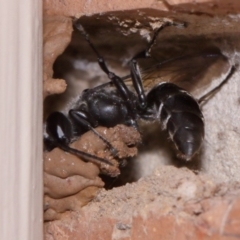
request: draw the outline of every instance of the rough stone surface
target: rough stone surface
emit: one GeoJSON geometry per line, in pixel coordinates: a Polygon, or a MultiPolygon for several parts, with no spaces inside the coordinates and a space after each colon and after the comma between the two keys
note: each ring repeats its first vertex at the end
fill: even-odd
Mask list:
{"type": "MultiPolygon", "coordinates": [[[[107,191],[102,189],[90,204],[82,208],[82,199],[88,201],[94,197],[99,188],[95,186],[89,186],[87,196],[84,191],[74,195],[74,199],[67,199],[57,202],[53,199],[46,199],[53,206],[57,206],[58,212],[50,208],[45,220],[61,219],[45,223],[44,229],[46,240],[85,239],[89,240],[102,239],[106,240],[111,239],[147,239],[180,240],[184,239],[229,240],[240,239],[240,185],[234,181],[239,180],[239,93],[239,70],[237,70],[230,82],[203,108],[206,124],[206,137],[204,151],[201,156],[202,162],[197,161],[197,167],[192,168],[206,173],[211,176],[197,174],[184,168],[176,169],[175,167],[159,166],[169,164],[168,156],[152,149],[148,155],[143,150],[135,162],[142,175],[151,175],[143,178],[135,183],[107,191]]],[[[98,27],[85,23],[97,36],[103,26],[107,33],[103,34],[105,38],[99,38],[96,42],[113,67],[118,64],[112,59],[113,51],[121,64],[145,44],[136,44],[136,37],[147,40],[152,26],[148,26],[142,31],[131,28],[133,38],[127,41],[132,48],[125,47],[120,38],[120,32],[128,36],[130,31],[122,31],[118,32],[114,41],[110,36],[111,29],[121,25],[122,30],[126,22],[121,19],[131,20],[128,16],[145,18],[144,12],[148,12],[144,21],[149,23],[158,16],[176,18],[189,23],[186,32],[178,29],[171,30],[161,36],[160,49],[168,48],[167,54],[197,48],[207,42],[213,43],[222,50],[224,54],[228,56],[231,64],[240,63],[239,22],[240,3],[236,0],[206,0],[124,1],[115,0],[109,1],[77,1],[73,0],[59,1],[45,1],[44,3],[45,25],[50,21],[50,31],[46,31],[44,59],[44,96],[63,92],[66,87],[66,81],[52,79],[52,65],[58,55],[62,53],[70,41],[72,30],[71,18],[100,13],[94,21],[98,27]],[[105,11],[119,11],[115,16],[112,12],[106,22],[99,21],[105,11]],[[115,52],[109,43],[117,43],[119,38],[119,45],[124,47],[115,52]],[[124,12],[120,10],[140,9],[142,11],[124,12]],[[59,33],[57,26],[64,26],[59,33]],[[123,52],[127,52],[127,56],[121,58],[123,52]],[[143,8],[154,8],[154,10],[143,10],[143,8]],[[98,42],[107,39],[102,45],[98,42]],[[105,27],[105,23],[109,24],[110,28],[105,27]]],[[[84,65],[88,73],[99,72],[93,62],[94,57],[86,51],[86,43],[81,53],[84,65]]],[[[151,134],[145,144],[151,146],[155,140],[151,134]]],[[[165,146],[166,141],[162,141],[158,146],[165,146]]],[[[84,89],[88,84],[81,84],[84,89]]],[[[81,71],[81,79],[85,78],[81,71]]],[[[116,72],[120,69],[118,65],[116,72]]]]}
{"type": "Polygon", "coordinates": [[[230,12],[235,13],[240,12],[240,5],[239,1],[235,0],[210,0],[212,1],[204,0],[164,0],[160,1],[154,0],[141,0],[131,1],[111,0],[112,1],[105,0],[99,1],[95,0],[91,1],[78,0],[80,1],[72,0],[59,1],[55,0],[50,1],[46,0],[43,3],[44,8],[44,12],[49,15],[53,15],[72,16],[79,17],[83,15],[87,15],[102,12],[111,11],[132,10],[130,9],[154,8],[159,10],[168,11],[188,12],[192,13],[201,14],[225,14],[230,12]]]}
{"type": "Polygon", "coordinates": [[[191,171],[185,168],[179,169],[170,166],[156,169],[153,175],[142,179],[135,183],[124,186],[120,188],[115,188],[110,191],[102,190],[92,202],[77,212],[67,213],[62,221],[58,221],[50,222],[45,224],[46,240],[56,239],[61,240],[66,239],[77,240],[78,238],[91,240],[98,239],[137,239],[165,239],[169,240],[202,239],[217,239],[221,240],[230,239],[236,239],[240,238],[239,218],[240,204],[240,184],[231,185],[225,184],[217,184],[208,177],[201,174],[195,174],[191,171]]]}

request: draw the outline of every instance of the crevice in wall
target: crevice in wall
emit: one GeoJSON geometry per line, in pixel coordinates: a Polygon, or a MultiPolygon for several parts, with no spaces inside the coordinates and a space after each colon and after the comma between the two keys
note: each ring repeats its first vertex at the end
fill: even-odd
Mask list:
{"type": "MultiPolygon", "coordinates": [[[[75,220],[89,214],[102,222],[101,217],[113,220],[114,234],[123,234],[118,228],[119,222],[127,226],[127,233],[131,235],[136,229],[136,220],[133,216],[134,208],[140,218],[145,215],[149,219],[154,219],[158,215],[150,216],[151,206],[163,213],[166,208],[158,206],[171,206],[167,215],[174,211],[173,217],[178,218],[182,213],[191,222],[193,218],[195,225],[204,220],[205,210],[211,212],[211,208],[204,208],[209,204],[214,204],[220,195],[224,203],[228,193],[223,190],[229,188],[230,194],[234,200],[237,195],[232,194],[238,187],[239,175],[237,170],[240,166],[236,159],[238,148],[229,150],[228,146],[237,144],[230,136],[231,129],[239,129],[238,124],[234,120],[229,111],[237,113],[237,96],[233,94],[229,99],[234,85],[239,90],[237,79],[239,73],[238,68],[232,78],[203,109],[206,125],[206,135],[204,144],[200,153],[190,162],[179,161],[165,133],[155,124],[150,125],[142,124],[141,131],[142,143],[138,144],[138,155],[128,161],[127,166],[120,168],[121,174],[115,178],[99,175],[105,183],[105,188],[112,191],[106,191],[101,187],[100,192],[89,205],[83,207],[82,205],[74,209],[75,213],[62,213],[56,215],[63,220],[55,222],[58,227],[67,226],[66,219],[73,217],[75,220]],[[207,194],[202,191],[196,189],[207,189],[207,194]],[[207,198],[212,202],[204,205],[207,198]],[[129,210],[129,215],[120,214],[129,210]],[[114,216],[115,206],[118,213],[114,216]],[[128,202],[131,206],[126,210],[128,202]],[[138,212],[138,208],[146,209],[138,212]],[[230,105],[232,110],[227,110],[230,105]]],[[[182,28],[169,27],[160,34],[152,51],[152,59],[138,61],[140,66],[144,68],[165,60],[195,53],[200,54],[205,48],[216,47],[229,59],[230,66],[239,63],[239,33],[235,31],[240,21],[237,16],[226,16],[216,17],[212,15],[203,15],[180,13],[166,13],[151,9],[139,9],[134,11],[110,12],[81,17],[80,21],[96,47],[104,58],[111,70],[122,77],[129,74],[129,60],[141,50],[147,46],[149,37],[154,29],[154,25],[166,17],[181,21],[187,22],[187,28],[182,28]]],[[[82,36],[74,29],[71,36],[71,41],[53,63],[53,79],[65,79],[68,86],[66,91],[60,95],[50,96],[45,101],[45,114],[48,115],[52,111],[61,111],[66,114],[75,103],[82,91],[87,88],[91,88],[108,81],[105,74],[101,71],[96,61],[96,57],[82,36]]],[[[49,231],[54,224],[45,225],[49,231]]],[[[194,67],[194,62],[189,68],[194,67]]],[[[224,75],[219,77],[224,80],[224,75]]],[[[80,227],[84,232],[84,227],[80,227]]]]}

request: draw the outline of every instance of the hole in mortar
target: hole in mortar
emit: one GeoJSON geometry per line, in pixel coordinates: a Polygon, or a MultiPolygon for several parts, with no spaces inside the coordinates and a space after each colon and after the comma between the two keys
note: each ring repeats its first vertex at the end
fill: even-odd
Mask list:
{"type": "MultiPolygon", "coordinates": [[[[113,21],[113,15],[109,13],[101,15],[85,16],[81,18],[81,22],[92,41],[101,54],[105,59],[111,71],[122,77],[129,74],[129,60],[138,52],[146,48],[148,38],[152,32],[148,20],[138,16],[138,20],[142,26],[136,29],[133,20],[136,15],[132,14],[130,18],[126,18],[126,13],[113,13],[117,20],[113,21]],[[119,21],[125,19],[125,24],[129,23],[127,27],[119,25],[119,21]]],[[[87,88],[92,88],[96,86],[109,81],[105,74],[100,68],[96,60],[96,56],[79,32],[75,29],[73,32],[71,42],[62,55],[57,58],[53,66],[54,73],[53,78],[64,78],[68,85],[67,91],[61,95],[51,96],[45,101],[45,113],[47,114],[53,110],[57,110],[66,113],[75,103],[82,91],[87,88]]],[[[201,153],[192,161],[188,163],[177,160],[171,145],[168,143],[166,134],[162,132],[158,125],[152,124],[151,126],[145,125],[140,129],[143,134],[143,140],[139,150],[139,156],[129,160],[127,166],[121,169],[121,175],[115,179],[107,176],[101,176],[106,184],[107,189],[119,186],[136,181],[143,176],[148,175],[159,165],[174,165],[179,167],[186,166],[197,171],[201,170],[201,153]]],[[[201,35],[195,36],[186,36],[185,29],[175,29],[169,28],[160,33],[156,44],[153,49],[152,54],[154,61],[161,61],[197,51],[211,45],[218,45],[220,40],[216,37],[215,39],[207,38],[201,35]]],[[[153,61],[145,60],[139,60],[140,66],[151,65],[153,61]]]]}

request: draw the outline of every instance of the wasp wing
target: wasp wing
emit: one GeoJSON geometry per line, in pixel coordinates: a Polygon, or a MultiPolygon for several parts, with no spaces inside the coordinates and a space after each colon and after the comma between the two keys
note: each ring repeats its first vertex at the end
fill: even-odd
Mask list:
{"type": "MultiPolygon", "coordinates": [[[[212,48],[197,53],[186,55],[164,61],[146,69],[141,71],[142,80],[144,89],[147,92],[152,88],[162,82],[171,82],[175,84],[189,92],[197,99],[206,94],[219,85],[226,78],[229,73],[231,69],[230,63],[228,62],[228,58],[223,55],[219,50],[220,49],[212,48]]],[[[125,77],[124,80],[127,85],[132,88],[131,77],[125,77]]]]}

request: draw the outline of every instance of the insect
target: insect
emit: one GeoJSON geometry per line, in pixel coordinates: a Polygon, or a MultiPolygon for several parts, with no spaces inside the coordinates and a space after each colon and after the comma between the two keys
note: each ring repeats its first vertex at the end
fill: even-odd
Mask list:
{"type": "Polygon", "coordinates": [[[155,31],[147,49],[134,57],[130,62],[130,75],[122,78],[110,71],[104,59],[100,54],[91,41],[88,35],[80,24],[76,21],[75,26],[84,36],[89,45],[96,54],[100,67],[111,81],[91,89],[87,89],[82,92],[79,99],[76,103],[74,108],[70,110],[67,116],[60,112],[54,112],[50,114],[46,121],[46,129],[47,135],[44,140],[47,151],[57,147],[81,157],[86,161],[91,161],[101,163],[111,164],[108,160],[79,151],[68,146],[77,137],[88,131],[92,131],[107,144],[113,155],[117,157],[117,150],[102,136],[94,129],[98,126],[112,127],[118,124],[124,124],[139,129],[138,120],[144,120],[150,123],[157,121],[163,130],[167,131],[170,139],[175,147],[178,157],[187,160],[191,160],[199,151],[202,145],[204,137],[204,118],[199,105],[209,98],[230,78],[234,71],[234,67],[230,67],[227,58],[216,48],[199,53],[182,56],[159,63],[140,71],[137,60],[141,58],[145,58],[149,57],[153,46],[160,31],[166,27],[175,25],[180,26],[185,24],[169,21],[164,23],[155,31]],[[216,66],[222,66],[222,71],[228,72],[222,83],[211,81],[205,75],[210,68],[216,66]],[[194,68],[189,67],[193,61],[198,62],[194,68]]]}

